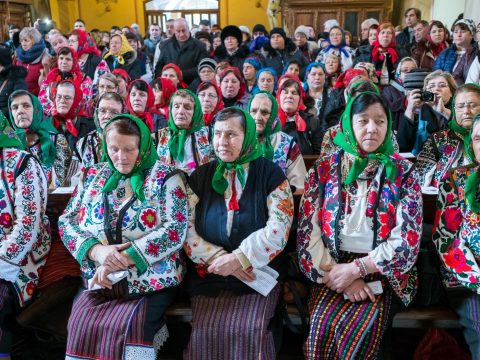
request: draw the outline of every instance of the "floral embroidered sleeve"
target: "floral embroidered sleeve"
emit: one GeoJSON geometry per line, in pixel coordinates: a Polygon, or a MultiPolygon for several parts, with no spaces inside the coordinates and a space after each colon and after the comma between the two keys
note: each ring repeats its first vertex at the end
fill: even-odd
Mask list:
{"type": "Polygon", "coordinates": [[[420,152],[417,157],[417,160],[415,166],[419,174],[421,186],[431,186],[433,177],[435,170],[437,162],[435,154],[436,150],[431,136],[424,144],[420,152]]]}
{"type": "Polygon", "coordinates": [[[80,86],[81,89],[83,94],[83,98],[82,100],[85,111],[88,117],[89,116],[93,116],[93,111],[92,100],[94,93],[92,81],[87,75],[84,79],[80,86]]]}
{"type": "Polygon", "coordinates": [[[69,167],[72,160],[72,153],[67,141],[64,135],[58,133],[56,141],[56,146],[57,154],[53,164],[55,176],[54,183],[49,186],[53,188],[62,187],[68,186],[67,176],[69,167]]]}
{"type": "MultiPolygon", "coordinates": [[[[480,268],[474,254],[467,243],[465,238],[475,236],[467,226],[461,226],[470,221],[461,211],[466,206],[463,201],[459,201],[459,194],[463,189],[458,188],[454,181],[453,173],[450,177],[440,183],[439,192],[437,200],[437,210],[435,222],[433,239],[441,258],[443,266],[447,273],[448,279],[448,285],[455,286],[459,284],[471,289],[480,294],[480,268]]],[[[469,211],[468,206],[466,211],[469,211]]]]}
{"type": "MultiPolygon", "coordinates": [[[[31,156],[26,160],[28,162],[24,170],[14,178],[3,179],[11,184],[14,180],[13,212],[12,214],[5,212],[0,214],[1,226],[12,230],[6,234],[3,228],[0,232],[0,278],[12,282],[16,281],[22,265],[28,254],[37,241],[42,224],[43,219],[42,214],[46,206],[47,190],[46,178],[40,164],[31,156]]],[[[0,209],[8,196],[1,190],[3,199],[0,203],[0,209]]]]}
{"type": "Polygon", "coordinates": [[[188,216],[188,201],[186,191],[186,186],[181,175],[177,174],[170,177],[161,188],[162,193],[158,194],[161,203],[164,210],[160,212],[162,217],[160,221],[161,227],[157,228],[141,238],[132,241],[132,246],[125,250],[125,251],[135,263],[139,273],[145,272],[148,266],[151,266],[167,257],[172,253],[182,248],[184,242],[187,234],[188,216]]]}
{"type": "Polygon", "coordinates": [[[267,196],[267,201],[269,212],[269,216],[265,227],[254,232],[242,241],[239,248],[254,268],[260,268],[266,265],[276,257],[284,248],[287,242],[294,211],[293,196],[288,181],[286,180],[267,196]]]}
{"type": "Polygon", "coordinates": [[[297,235],[297,248],[299,259],[299,265],[303,273],[313,282],[321,283],[324,272],[320,267],[322,266],[335,264],[335,261],[322,240],[322,233],[321,224],[319,223],[321,206],[319,192],[319,180],[316,171],[318,161],[315,166],[310,169],[307,175],[304,187],[304,194],[300,203],[299,216],[299,221],[297,235]]]}
{"type": "Polygon", "coordinates": [[[195,225],[195,207],[199,200],[198,196],[189,188],[188,192],[189,206],[189,219],[187,237],[184,245],[184,249],[188,257],[194,262],[199,264],[210,263],[219,256],[227,253],[227,251],[222,247],[211,243],[205,240],[196,232],[195,225]]]}
{"type": "Polygon", "coordinates": [[[43,109],[44,114],[47,116],[51,116],[54,105],[52,100],[50,98],[50,83],[47,82],[47,80],[43,80],[40,86],[40,90],[38,96],[39,99],[43,109]]]}
{"type": "Polygon", "coordinates": [[[84,230],[79,226],[86,214],[86,208],[83,203],[83,199],[88,189],[88,184],[96,178],[97,169],[90,169],[88,173],[83,177],[80,180],[64,212],[60,217],[58,221],[59,232],[62,240],[66,247],[80,264],[83,265],[87,264],[89,261],[87,254],[91,247],[101,243],[93,234],[86,230],[84,230]]]}
{"type": "MultiPolygon", "coordinates": [[[[408,175],[399,186],[400,194],[399,202],[396,209],[388,202],[388,212],[395,214],[395,225],[388,236],[387,241],[383,242],[370,252],[369,256],[375,264],[378,270],[382,275],[401,274],[407,273],[414,265],[418,256],[422,226],[423,212],[422,197],[418,174],[415,170],[411,170],[408,175]]],[[[388,227],[384,224],[380,226],[379,232],[387,231],[388,227]]],[[[382,224],[383,219],[379,219],[382,224]]],[[[384,214],[386,217],[391,215],[384,214]]]]}

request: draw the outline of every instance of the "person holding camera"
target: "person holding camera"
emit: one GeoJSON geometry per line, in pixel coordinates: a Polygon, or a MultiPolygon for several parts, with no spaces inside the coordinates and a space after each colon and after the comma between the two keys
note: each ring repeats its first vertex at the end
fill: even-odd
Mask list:
{"type": "Polygon", "coordinates": [[[413,88],[409,87],[409,77],[422,75],[422,72],[413,72],[407,74],[404,86],[407,91],[407,106],[404,114],[400,121],[398,128],[397,136],[400,152],[411,152],[415,155],[417,155],[430,134],[445,129],[451,116],[451,106],[453,95],[456,89],[456,84],[454,78],[450,73],[439,70],[427,75],[424,80],[423,89],[413,88]]]}
{"type": "Polygon", "coordinates": [[[421,182],[422,186],[433,186],[438,188],[441,181],[447,179],[451,169],[461,166],[470,164],[475,160],[468,156],[467,150],[470,145],[470,140],[467,136],[471,128],[473,118],[480,110],[480,86],[473,84],[464,84],[457,89],[453,98],[454,108],[452,119],[448,124],[448,129],[432,134],[425,143],[417,158],[416,166],[421,178],[421,182]]]}

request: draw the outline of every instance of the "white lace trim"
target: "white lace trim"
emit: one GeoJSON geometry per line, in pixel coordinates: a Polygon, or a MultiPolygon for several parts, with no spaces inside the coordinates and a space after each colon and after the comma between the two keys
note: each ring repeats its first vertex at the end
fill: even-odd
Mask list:
{"type": "Polygon", "coordinates": [[[152,347],[143,346],[139,345],[126,345],[125,348],[124,359],[127,360],[141,360],[139,359],[145,360],[143,359],[148,360],[150,359],[155,360],[156,358],[156,352],[154,348],[152,347]]]}
{"type": "Polygon", "coordinates": [[[167,327],[165,323],[162,328],[155,334],[153,342],[153,346],[155,350],[156,351],[160,350],[163,345],[167,340],[169,336],[169,332],[167,327]]]}

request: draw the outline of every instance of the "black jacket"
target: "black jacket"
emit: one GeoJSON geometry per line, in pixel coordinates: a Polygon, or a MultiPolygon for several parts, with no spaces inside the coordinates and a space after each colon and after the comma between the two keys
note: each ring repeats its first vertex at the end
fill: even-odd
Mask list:
{"type": "Polygon", "coordinates": [[[214,56],[217,62],[224,60],[228,61],[231,65],[237,67],[242,74],[243,68],[243,64],[245,59],[250,53],[248,48],[244,45],[240,46],[237,50],[233,55],[229,55],[224,45],[220,45],[214,52],[214,56]]]}
{"type": "Polygon", "coordinates": [[[95,54],[90,53],[88,56],[86,61],[81,70],[85,74],[93,81],[95,76],[95,72],[97,67],[100,63],[102,60],[102,58],[95,54]]]}
{"type": "Polygon", "coordinates": [[[0,94],[0,108],[4,115],[9,119],[8,103],[8,99],[11,93],[17,90],[28,90],[25,80],[27,73],[26,68],[20,66],[12,65],[7,65],[0,73],[0,87],[2,87],[0,94]],[[2,86],[6,80],[5,86],[2,86]]]}
{"type": "Polygon", "coordinates": [[[291,39],[287,38],[285,44],[285,48],[282,50],[276,50],[271,47],[270,41],[267,41],[262,48],[262,52],[264,56],[267,67],[271,67],[275,69],[278,76],[281,76],[285,67],[290,61],[294,59],[299,61],[301,65],[300,74],[300,78],[302,78],[305,65],[306,65],[304,57],[302,53],[291,39]]]}
{"type": "Polygon", "coordinates": [[[123,65],[119,65],[116,67],[114,67],[114,57],[110,56],[105,59],[111,71],[118,68],[125,70],[128,74],[132,80],[140,78],[142,74],[141,67],[141,63],[137,56],[136,52],[128,52],[123,55],[124,61],[125,61],[123,65]]]}
{"type": "Polygon", "coordinates": [[[180,44],[176,39],[174,35],[172,38],[167,40],[160,45],[160,56],[155,68],[155,77],[161,76],[162,69],[166,64],[173,63],[179,66],[182,72],[184,82],[188,84],[197,76],[197,66],[202,59],[208,56],[206,49],[205,44],[198,40],[191,37],[184,43],[180,44]]]}

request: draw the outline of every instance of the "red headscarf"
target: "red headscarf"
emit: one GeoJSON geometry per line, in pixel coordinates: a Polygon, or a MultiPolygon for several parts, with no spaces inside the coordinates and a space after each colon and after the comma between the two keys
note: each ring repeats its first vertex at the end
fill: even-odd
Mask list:
{"type": "Polygon", "coordinates": [[[224,108],[224,105],[220,88],[218,86],[215,82],[210,81],[201,82],[197,89],[197,97],[199,92],[207,89],[211,87],[213,87],[218,97],[217,103],[213,111],[209,113],[203,113],[203,119],[206,126],[208,126],[211,124],[214,117],[218,112],[224,108]]]}
{"type": "Polygon", "coordinates": [[[297,131],[304,132],[307,128],[305,120],[300,116],[299,111],[305,110],[306,108],[303,102],[304,92],[302,84],[298,77],[294,75],[289,75],[288,78],[283,81],[282,82],[277,91],[276,98],[278,105],[278,116],[281,122],[283,128],[287,121],[287,117],[295,116],[295,122],[297,131]],[[292,81],[292,80],[296,83],[299,90],[300,94],[299,102],[296,110],[292,113],[285,113],[281,106],[280,96],[284,88],[286,83],[292,81]]]}
{"type": "Polygon", "coordinates": [[[399,57],[395,49],[396,45],[395,38],[394,34],[392,37],[392,40],[389,45],[385,48],[381,46],[378,39],[380,31],[384,29],[390,25],[393,30],[393,34],[395,33],[393,25],[389,23],[383,23],[378,27],[376,40],[373,42],[372,57],[372,62],[375,63],[379,60],[383,62],[384,58],[384,54],[385,52],[389,53],[391,57],[392,65],[396,63],[399,57]]]}
{"type": "Polygon", "coordinates": [[[235,98],[236,101],[240,100],[244,95],[246,90],[246,85],[243,77],[240,71],[237,67],[229,66],[228,66],[221,72],[219,76],[220,80],[220,84],[226,76],[230,73],[233,73],[235,76],[240,82],[240,88],[238,93],[236,97],[235,98]]]}
{"type": "Polygon", "coordinates": [[[168,63],[162,68],[162,72],[167,69],[173,69],[176,73],[179,80],[178,86],[176,87],[186,89],[188,88],[188,86],[183,80],[183,75],[181,70],[176,64],[172,63],[168,63]]]}
{"type": "Polygon", "coordinates": [[[75,93],[72,105],[69,110],[67,114],[58,114],[56,107],[56,100],[54,103],[55,105],[53,111],[52,110],[53,124],[57,130],[60,128],[62,123],[65,123],[66,129],[69,132],[75,137],[78,137],[79,133],[74,123],[74,119],[78,116],[85,116],[82,105],[83,93],[79,85],[74,82],[70,80],[64,80],[60,81],[56,87],[52,89],[52,95],[54,99],[57,93],[58,85],[65,83],[71,83],[75,89],[75,93]]]}
{"type": "Polygon", "coordinates": [[[169,105],[171,97],[175,92],[177,90],[174,84],[170,79],[166,78],[159,77],[158,79],[161,83],[161,88],[162,92],[161,103],[159,104],[155,104],[155,108],[158,110],[161,109],[163,110],[167,120],[169,119],[169,105]]]}
{"type": "Polygon", "coordinates": [[[57,63],[55,67],[50,70],[46,78],[46,81],[48,84],[57,83],[63,80],[70,80],[79,86],[83,81],[83,75],[78,64],[78,57],[77,53],[73,48],[69,47],[63,47],[59,49],[59,54],[63,49],[68,49],[73,59],[73,63],[71,71],[72,77],[67,79],[63,79],[58,66],[58,57],[57,59],[57,63]]]}
{"type": "Polygon", "coordinates": [[[73,35],[77,36],[78,40],[78,46],[77,51],[78,57],[81,57],[83,54],[88,53],[94,54],[98,56],[101,56],[100,52],[97,47],[94,41],[87,32],[84,31],[79,29],[76,29],[72,31],[71,35],[73,35]]]}
{"type": "Polygon", "coordinates": [[[148,83],[141,79],[136,79],[129,84],[127,93],[126,102],[127,107],[130,114],[134,115],[141,119],[147,126],[152,133],[154,130],[154,124],[153,119],[151,113],[153,109],[154,105],[154,95],[153,91],[151,87],[148,83]],[[147,102],[144,111],[140,113],[136,113],[133,109],[130,100],[130,93],[134,86],[138,82],[144,83],[147,88],[147,102]]]}
{"type": "Polygon", "coordinates": [[[353,78],[357,76],[362,75],[366,76],[368,79],[368,75],[365,69],[361,68],[362,69],[355,69],[352,68],[348,69],[344,72],[340,74],[336,80],[334,88],[338,89],[342,89],[347,87],[347,86],[353,78]]]}
{"type": "Polygon", "coordinates": [[[128,74],[125,70],[118,68],[116,70],[115,68],[112,72],[113,75],[118,75],[122,77],[127,84],[129,84],[131,80],[130,76],[128,74]]]}

